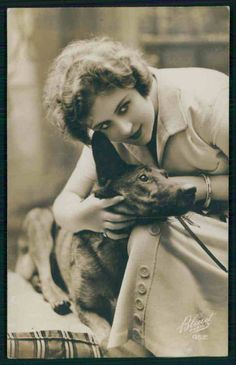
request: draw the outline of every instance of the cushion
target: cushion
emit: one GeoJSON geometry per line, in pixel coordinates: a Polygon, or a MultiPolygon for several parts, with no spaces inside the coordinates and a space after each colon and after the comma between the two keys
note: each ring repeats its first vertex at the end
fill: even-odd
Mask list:
{"type": "Polygon", "coordinates": [[[63,316],[59,315],[53,311],[49,303],[44,300],[41,294],[35,292],[31,285],[20,276],[13,272],[8,272],[8,307],[7,328],[8,332],[7,341],[8,358],[65,358],[88,357],[101,357],[101,352],[91,330],[81,322],[75,313],[71,313],[63,316]]]}
{"type": "Polygon", "coordinates": [[[26,332],[8,332],[7,337],[7,356],[11,359],[24,359],[28,358],[39,359],[74,358],[83,357],[88,358],[101,357],[101,353],[99,347],[95,342],[93,337],[88,333],[74,333],[69,331],[53,330],[42,331],[26,332]]]}

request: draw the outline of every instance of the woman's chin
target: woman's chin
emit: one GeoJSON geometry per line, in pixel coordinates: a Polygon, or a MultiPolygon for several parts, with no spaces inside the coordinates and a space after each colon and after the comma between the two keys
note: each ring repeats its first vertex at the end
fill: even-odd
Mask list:
{"type": "Polygon", "coordinates": [[[132,144],[140,146],[144,146],[148,144],[151,140],[152,135],[148,133],[142,133],[142,134],[139,139],[132,141],[132,144]]]}

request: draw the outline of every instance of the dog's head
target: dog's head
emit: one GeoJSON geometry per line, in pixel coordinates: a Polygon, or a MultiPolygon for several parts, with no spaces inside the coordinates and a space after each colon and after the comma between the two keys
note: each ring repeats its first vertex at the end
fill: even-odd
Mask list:
{"type": "Polygon", "coordinates": [[[141,218],[148,217],[162,220],[169,216],[176,216],[184,214],[191,209],[194,203],[196,188],[186,184],[173,184],[168,177],[167,173],[163,170],[142,165],[129,165],[122,160],[114,147],[104,134],[95,131],[92,141],[92,147],[100,189],[94,194],[100,198],[107,198],[119,195],[125,196],[125,200],[112,208],[115,212],[134,215],[141,218]]]}

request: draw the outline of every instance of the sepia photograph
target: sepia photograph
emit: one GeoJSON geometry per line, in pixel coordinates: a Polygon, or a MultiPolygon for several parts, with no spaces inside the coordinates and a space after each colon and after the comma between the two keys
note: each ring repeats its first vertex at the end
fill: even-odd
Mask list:
{"type": "Polygon", "coordinates": [[[229,164],[229,82],[230,6],[155,6],[24,7],[7,9],[7,304],[7,359],[140,358],[184,358],[225,357],[229,356],[228,321],[228,222],[229,200],[228,196],[229,164]]]}

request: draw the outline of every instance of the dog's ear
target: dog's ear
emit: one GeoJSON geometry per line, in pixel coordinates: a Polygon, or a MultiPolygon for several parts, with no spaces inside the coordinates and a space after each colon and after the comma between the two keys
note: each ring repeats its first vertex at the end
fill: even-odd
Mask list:
{"type": "Polygon", "coordinates": [[[112,144],[109,140],[103,133],[99,132],[94,132],[92,139],[92,149],[98,178],[98,182],[101,186],[105,185],[108,180],[112,180],[117,177],[121,175],[127,171],[127,164],[122,160],[112,144]]]}
{"type": "Polygon", "coordinates": [[[109,198],[111,198],[117,196],[117,192],[114,190],[113,190],[111,185],[112,185],[110,180],[109,180],[104,184],[106,185],[100,186],[100,188],[96,191],[94,192],[95,196],[96,197],[100,199],[109,198]]]}

